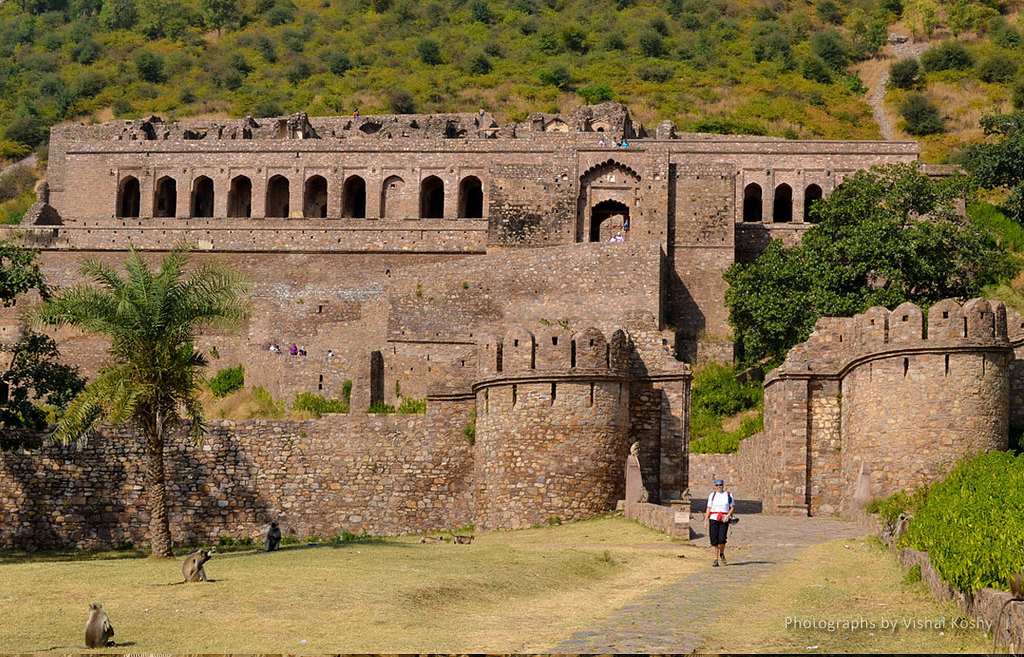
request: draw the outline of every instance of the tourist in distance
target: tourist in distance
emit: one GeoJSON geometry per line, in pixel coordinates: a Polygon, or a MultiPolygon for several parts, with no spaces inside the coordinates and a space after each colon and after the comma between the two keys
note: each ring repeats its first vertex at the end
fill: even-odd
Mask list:
{"type": "Polygon", "coordinates": [[[718,567],[721,560],[722,565],[728,564],[724,552],[726,543],[729,521],[734,511],[735,506],[733,496],[724,489],[724,480],[719,478],[714,481],[714,489],[708,498],[704,521],[708,534],[714,557],[713,566],[718,567]]]}

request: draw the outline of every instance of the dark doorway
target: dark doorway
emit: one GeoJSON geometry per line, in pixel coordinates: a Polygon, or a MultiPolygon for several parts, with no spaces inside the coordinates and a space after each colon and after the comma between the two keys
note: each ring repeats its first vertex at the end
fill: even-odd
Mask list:
{"type": "Polygon", "coordinates": [[[793,215],[792,192],[792,188],[787,184],[782,184],[776,187],[773,204],[773,222],[778,223],[787,223],[792,222],[793,215]]]}
{"type": "Polygon", "coordinates": [[[366,184],[363,178],[359,176],[351,176],[346,181],[344,187],[343,212],[343,216],[347,218],[366,218],[366,184]]]}
{"type": "Polygon", "coordinates": [[[120,185],[118,203],[117,205],[118,211],[117,217],[139,217],[140,213],[140,188],[139,181],[133,176],[127,176],[122,181],[120,185]]]}
{"type": "Polygon", "coordinates": [[[803,210],[804,222],[816,223],[821,220],[811,212],[815,204],[822,199],[823,195],[822,188],[816,184],[811,184],[806,188],[804,198],[803,210]]]}
{"type": "Polygon", "coordinates": [[[481,180],[474,176],[470,176],[463,179],[460,184],[459,193],[459,207],[458,216],[464,218],[483,218],[483,196],[481,180]]]}
{"type": "Polygon", "coordinates": [[[623,203],[611,200],[606,200],[595,205],[591,210],[590,242],[618,242],[625,241],[629,232],[629,208],[623,203]]]}
{"type": "Polygon", "coordinates": [[[318,175],[314,175],[305,182],[304,197],[303,216],[309,218],[325,218],[327,215],[327,182],[325,178],[318,175]]]}
{"type": "Polygon", "coordinates": [[[743,222],[762,222],[762,189],[757,183],[751,183],[744,189],[743,216],[743,222]]]}
{"type": "Polygon", "coordinates": [[[232,180],[229,192],[227,213],[229,217],[251,217],[251,210],[252,184],[250,179],[245,176],[238,176],[232,180]]]}
{"type": "Polygon", "coordinates": [[[176,180],[167,176],[158,180],[155,188],[154,207],[153,217],[176,217],[176,180]]]}
{"type": "Polygon", "coordinates": [[[420,211],[420,218],[442,218],[444,215],[444,184],[437,176],[429,176],[421,182],[420,211]]]}
{"type": "Polygon", "coordinates": [[[371,351],[370,378],[370,400],[371,406],[379,402],[384,403],[384,364],[382,355],[380,351],[371,351]]]}
{"type": "Polygon", "coordinates": [[[267,217],[288,217],[289,213],[289,180],[283,176],[275,175],[268,182],[265,213],[267,217]]]}
{"type": "Polygon", "coordinates": [[[193,182],[191,210],[191,216],[196,217],[212,217],[214,208],[214,183],[209,177],[201,176],[193,182]]]}

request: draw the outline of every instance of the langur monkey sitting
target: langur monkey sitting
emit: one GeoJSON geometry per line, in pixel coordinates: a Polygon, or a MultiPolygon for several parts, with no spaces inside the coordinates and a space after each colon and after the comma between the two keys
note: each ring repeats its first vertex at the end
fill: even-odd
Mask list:
{"type": "Polygon", "coordinates": [[[114,634],[114,629],[110,623],[108,615],[103,609],[101,603],[95,602],[90,605],[90,612],[86,627],[86,644],[88,648],[108,647],[109,640],[114,634]]]}
{"type": "Polygon", "coordinates": [[[183,563],[182,570],[186,583],[204,581],[208,581],[203,565],[211,558],[211,555],[216,553],[216,549],[201,549],[189,555],[183,563]]]}
{"type": "Polygon", "coordinates": [[[277,522],[276,521],[272,521],[268,530],[265,545],[265,552],[276,551],[279,549],[282,534],[277,522]]]}

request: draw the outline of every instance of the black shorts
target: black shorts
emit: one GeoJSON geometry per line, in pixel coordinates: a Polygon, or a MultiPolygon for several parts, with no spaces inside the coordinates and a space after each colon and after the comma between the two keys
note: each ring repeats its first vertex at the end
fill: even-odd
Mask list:
{"type": "Polygon", "coordinates": [[[721,521],[710,519],[709,522],[709,537],[711,545],[724,545],[727,541],[727,532],[730,524],[726,521],[721,521]]]}

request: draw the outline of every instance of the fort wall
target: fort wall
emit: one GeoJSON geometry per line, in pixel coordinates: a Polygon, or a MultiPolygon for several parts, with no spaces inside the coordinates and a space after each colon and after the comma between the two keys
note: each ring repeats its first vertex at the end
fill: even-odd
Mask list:
{"type": "MultiPolygon", "coordinates": [[[[166,459],[170,524],[175,540],[215,542],[221,535],[242,538],[263,529],[270,520],[278,520],[287,534],[326,536],[366,532],[378,535],[447,529],[472,523],[474,450],[461,431],[469,421],[470,404],[445,403],[426,415],[329,415],[309,421],[211,421],[201,448],[179,436],[169,440],[166,459]]],[[[106,429],[77,447],[47,443],[33,454],[0,452],[0,546],[33,549],[48,546],[87,548],[111,547],[129,541],[137,545],[147,543],[148,517],[145,495],[145,446],[130,431],[106,429]]]]}

